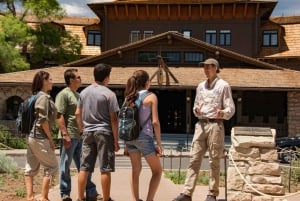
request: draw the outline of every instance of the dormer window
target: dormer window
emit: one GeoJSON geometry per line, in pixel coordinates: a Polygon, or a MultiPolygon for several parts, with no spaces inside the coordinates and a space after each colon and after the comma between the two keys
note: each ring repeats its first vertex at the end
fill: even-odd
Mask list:
{"type": "Polygon", "coordinates": [[[101,34],[99,30],[90,30],[88,31],[87,40],[87,45],[90,46],[100,46],[101,44],[101,34]]]}
{"type": "Polygon", "coordinates": [[[276,30],[266,30],[264,31],[263,32],[263,44],[261,44],[265,47],[274,47],[278,46],[278,31],[276,30]]]}

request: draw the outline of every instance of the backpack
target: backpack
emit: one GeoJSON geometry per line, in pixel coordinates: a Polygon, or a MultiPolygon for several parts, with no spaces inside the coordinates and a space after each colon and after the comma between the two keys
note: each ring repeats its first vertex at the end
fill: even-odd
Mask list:
{"type": "Polygon", "coordinates": [[[35,116],[34,114],[35,110],[34,106],[37,99],[40,95],[38,92],[37,94],[31,95],[20,104],[18,110],[18,115],[16,119],[16,122],[17,134],[24,138],[25,135],[29,135],[30,132],[32,128],[33,124],[35,120],[35,116]]]}
{"type": "Polygon", "coordinates": [[[125,100],[119,112],[118,117],[118,135],[120,139],[127,141],[131,141],[137,139],[139,135],[141,128],[139,121],[139,108],[142,102],[151,92],[146,91],[145,93],[140,94],[138,98],[135,102],[135,106],[126,106],[125,102],[127,101],[125,100]]]}

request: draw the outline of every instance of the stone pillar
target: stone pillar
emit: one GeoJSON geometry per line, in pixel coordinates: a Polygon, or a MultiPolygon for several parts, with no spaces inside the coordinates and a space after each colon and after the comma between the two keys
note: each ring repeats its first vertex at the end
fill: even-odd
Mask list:
{"type": "Polygon", "coordinates": [[[285,189],[282,183],[282,179],[280,173],[280,169],[277,151],[275,147],[276,130],[268,128],[238,127],[233,127],[231,137],[232,144],[229,150],[229,159],[227,187],[227,201],[277,201],[282,199],[275,199],[271,196],[281,196],[285,194],[285,189]]]}

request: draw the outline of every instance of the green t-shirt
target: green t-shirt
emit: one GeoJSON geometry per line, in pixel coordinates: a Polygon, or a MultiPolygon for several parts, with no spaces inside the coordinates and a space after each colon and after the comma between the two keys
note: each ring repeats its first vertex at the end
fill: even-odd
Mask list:
{"type": "MultiPolygon", "coordinates": [[[[67,130],[68,133],[71,138],[80,139],[80,136],[76,120],[75,113],[77,107],[77,103],[79,98],[79,93],[75,91],[73,91],[68,87],[66,87],[58,93],[55,100],[55,104],[57,108],[58,113],[62,114],[64,118],[67,130]]],[[[61,138],[61,131],[59,131],[59,136],[57,137],[61,138]]]]}

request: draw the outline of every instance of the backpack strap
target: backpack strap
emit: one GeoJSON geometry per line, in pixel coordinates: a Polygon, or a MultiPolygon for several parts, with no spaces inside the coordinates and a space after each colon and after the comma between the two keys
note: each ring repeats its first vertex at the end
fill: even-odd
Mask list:
{"type": "MultiPolygon", "coordinates": [[[[143,93],[139,94],[139,95],[136,101],[135,102],[136,106],[137,104],[138,110],[142,104],[143,100],[149,95],[153,93],[152,92],[146,91],[143,93]]],[[[141,125],[140,124],[140,128],[143,128],[145,125],[144,124],[150,119],[151,115],[150,115],[148,119],[147,119],[143,125],[141,125]]]]}
{"type": "Polygon", "coordinates": [[[139,94],[138,98],[135,100],[135,103],[137,106],[139,108],[145,98],[153,92],[146,91],[143,93],[139,94]]]}

